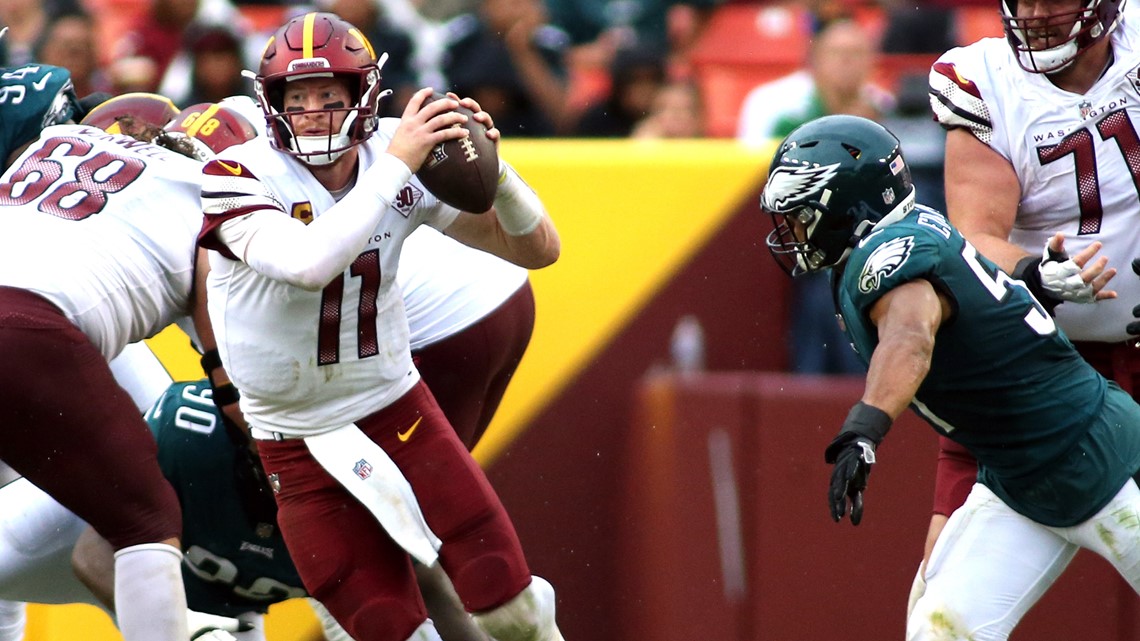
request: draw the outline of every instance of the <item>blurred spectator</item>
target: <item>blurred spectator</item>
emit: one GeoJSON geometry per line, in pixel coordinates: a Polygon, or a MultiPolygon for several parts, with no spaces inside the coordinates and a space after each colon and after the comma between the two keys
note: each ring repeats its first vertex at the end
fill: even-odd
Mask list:
{"type": "MultiPolygon", "coordinates": [[[[819,117],[832,114],[851,114],[878,120],[895,106],[893,96],[871,83],[877,51],[871,34],[853,19],[842,17],[821,25],[811,43],[805,68],[754,89],[747,96],[741,110],[737,138],[748,145],[761,145],[784,137],[799,125],[819,117]]],[[[793,279],[790,312],[790,362],[792,372],[806,374],[857,374],[865,371],[836,321],[831,289],[827,273],[816,273],[793,279]]]]}
{"type": "Polygon", "coordinates": [[[20,66],[32,60],[34,47],[46,28],[51,16],[81,11],[79,0],[0,0],[0,28],[7,27],[8,31],[0,43],[0,65],[9,66],[20,66]]]}
{"type": "Polygon", "coordinates": [[[449,24],[449,42],[444,59],[443,69],[450,89],[460,95],[473,97],[494,119],[495,125],[508,136],[541,137],[561,133],[568,127],[567,90],[565,54],[568,39],[563,31],[547,23],[546,12],[540,0],[484,0],[478,13],[461,15],[449,24]]]}
{"type": "Polygon", "coordinates": [[[877,119],[893,107],[893,96],[871,82],[877,53],[873,39],[864,27],[852,19],[842,18],[826,24],[815,34],[810,47],[806,67],[793,73],[755,88],[746,96],[740,112],[737,137],[746,144],[759,145],[785,136],[798,125],[821,116],[831,114],[848,114],[877,119]]]}
{"type": "Polygon", "coordinates": [[[666,53],[667,67],[686,67],[683,59],[688,48],[695,40],[711,11],[725,0],[547,0],[552,22],[567,32],[571,40],[573,64],[591,68],[609,68],[619,50],[637,45],[655,47],[666,53]]]}
{"type": "Polygon", "coordinates": [[[654,97],[650,113],[638,123],[631,134],[633,138],[646,139],[671,138],[698,138],[703,136],[705,131],[701,96],[697,85],[690,81],[678,80],[665,85],[658,89],[654,97]]]}
{"type": "Polygon", "coordinates": [[[928,3],[918,3],[913,0],[879,0],[886,16],[886,26],[880,48],[883,53],[942,53],[958,45],[957,40],[954,9],[949,6],[941,6],[928,3]]]}
{"type": "Polygon", "coordinates": [[[665,83],[666,73],[662,50],[654,46],[641,45],[619,49],[610,68],[610,88],[606,99],[591,106],[581,115],[574,130],[574,135],[582,137],[628,137],[638,122],[649,114],[656,94],[665,83]]]}
{"type": "Polygon", "coordinates": [[[149,8],[115,44],[109,72],[113,84],[118,92],[133,91],[155,92],[173,59],[183,46],[183,34],[192,21],[221,24],[240,24],[240,14],[229,0],[152,0],[149,8]]]}
{"type": "Polygon", "coordinates": [[[217,102],[228,96],[241,95],[253,96],[252,83],[241,75],[242,70],[247,68],[244,52],[243,37],[234,27],[224,24],[194,22],[185,29],[183,37],[183,48],[171,63],[160,86],[159,93],[166,96],[180,106],[187,106],[204,102],[217,102]]]}
{"type": "Polygon", "coordinates": [[[34,46],[33,55],[36,61],[69,69],[77,95],[82,96],[95,92],[109,92],[111,87],[104,71],[99,65],[100,57],[96,48],[97,31],[93,17],[81,10],[69,10],[52,16],[34,46]]]}

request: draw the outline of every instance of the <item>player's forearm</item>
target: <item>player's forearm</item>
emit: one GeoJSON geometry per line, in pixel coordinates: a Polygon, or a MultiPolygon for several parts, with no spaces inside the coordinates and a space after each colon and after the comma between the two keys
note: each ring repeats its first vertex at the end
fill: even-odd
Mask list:
{"type": "Polygon", "coordinates": [[[320,290],[345,270],[356,259],[399,191],[411,177],[411,172],[404,163],[394,156],[385,154],[362,176],[358,185],[335,205],[307,225],[288,219],[283,219],[278,211],[256,212],[248,218],[259,218],[258,224],[252,225],[247,221],[237,220],[224,223],[219,231],[220,237],[234,253],[255,270],[271,278],[311,291],[320,290]]]}
{"type": "Polygon", "coordinates": [[[882,410],[895,420],[908,407],[929,371],[934,343],[932,335],[922,331],[898,331],[882,338],[871,359],[862,401],[882,410]]]}

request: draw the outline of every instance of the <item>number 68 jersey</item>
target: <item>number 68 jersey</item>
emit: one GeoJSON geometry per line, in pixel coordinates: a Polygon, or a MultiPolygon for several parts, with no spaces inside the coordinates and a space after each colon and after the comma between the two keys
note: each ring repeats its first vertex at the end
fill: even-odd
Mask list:
{"type": "Polygon", "coordinates": [[[86,126],[62,125],[50,127],[5,171],[0,182],[0,214],[5,230],[0,236],[0,285],[34,291],[53,303],[86,334],[109,360],[129,344],[153,335],[187,312],[192,283],[196,235],[202,220],[199,202],[200,164],[166,149],[86,126]]]}
{"type": "Polygon", "coordinates": [[[964,128],[1011,163],[1021,184],[1020,203],[1010,240],[1032,254],[1040,254],[1049,236],[1063,231],[1070,256],[1096,240],[1104,244],[1101,252],[1120,273],[1109,285],[1120,297],[1093,305],[1065,304],[1057,307],[1057,318],[1072,339],[1080,341],[1126,341],[1125,326],[1132,321],[1131,308],[1140,298],[1140,280],[1131,275],[1130,260],[1140,256],[1140,39],[1140,13],[1126,12],[1119,27],[1110,35],[1114,61],[1088,92],[1080,96],[1057,88],[1045,75],[1022,71],[1005,39],[991,38],[946,52],[933,66],[930,75],[931,103],[936,118],[944,128],[964,128]]]}

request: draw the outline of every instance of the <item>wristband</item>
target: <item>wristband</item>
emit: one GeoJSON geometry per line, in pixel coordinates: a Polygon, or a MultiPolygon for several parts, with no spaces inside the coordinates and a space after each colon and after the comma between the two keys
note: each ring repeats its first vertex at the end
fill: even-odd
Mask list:
{"type": "Polygon", "coordinates": [[[1040,266],[1044,259],[1030,255],[1019,260],[1010,276],[1023,282],[1034,297],[1045,309],[1050,316],[1055,315],[1055,309],[1062,301],[1044,289],[1041,277],[1040,266]]]}
{"type": "Polygon", "coordinates": [[[545,210],[539,197],[506,162],[500,159],[499,183],[496,192],[494,204],[500,225],[507,234],[513,236],[521,236],[529,234],[541,224],[545,214],[545,210]]]}
{"type": "Polygon", "coordinates": [[[889,415],[880,409],[860,401],[851,408],[839,434],[850,433],[866,438],[878,446],[889,430],[893,422],[889,415]]]}

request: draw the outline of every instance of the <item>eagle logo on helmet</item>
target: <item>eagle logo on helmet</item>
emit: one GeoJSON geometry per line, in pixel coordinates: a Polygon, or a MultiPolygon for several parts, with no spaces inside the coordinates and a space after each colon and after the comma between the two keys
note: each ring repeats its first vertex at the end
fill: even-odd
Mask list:
{"type": "Polygon", "coordinates": [[[860,291],[865,294],[869,293],[879,288],[883,279],[890,276],[903,266],[910,256],[914,245],[914,236],[895,238],[881,245],[871,252],[865,263],[858,280],[860,291]]]}
{"type": "Polygon", "coordinates": [[[822,190],[836,175],[840,163],[830,165],[793,167],[785,166],[778,167],[771,173],[763,193],[763,207],[770,211],[783,211],[790,203],[799,202],[822,190]]]}

